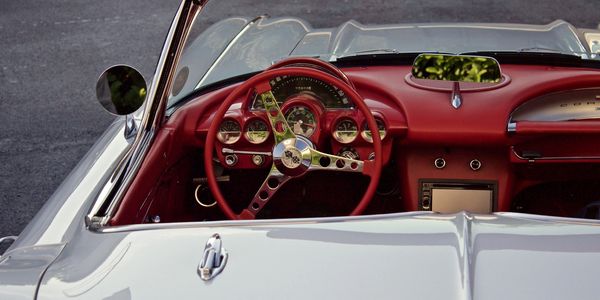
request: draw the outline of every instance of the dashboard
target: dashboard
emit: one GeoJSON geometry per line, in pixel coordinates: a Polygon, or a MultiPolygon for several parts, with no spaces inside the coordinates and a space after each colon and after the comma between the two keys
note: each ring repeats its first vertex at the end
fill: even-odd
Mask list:
{"type": "MultiPolygon", "coordinates": [[[[504,66],[503,70],[510,82],[481,91],[468,89],[463,92],[464,105],[457,110],[450,105],[450,92],[440,89],[440,85],[415,87],[405,77],[411,68],[396,67],[347,68],[343,70],[352,81],[373,111],[384,146],[384,163],[393,168],[399,176],[405,210],[433,210],[435,205],[428,188],[439,186],[436,193],[441,189],[482,190],[491,192],[488,206],[479,212],[508,211],[512,208],[511,199],[521,190],[537,181],[549,180],[547,174],[536,177],[531,175],[548,167],[539,165],[554,163],[553,168],[559,170],[564,166],[589,162],[600,162],[600,119],[600,88],[593,87],[600,81],[600,72],[593,70],[581,70],[527,66],[504,66]],[[558,139],[573,142],[566,148],[558,139]]],[[[372,159],[371,138],[363,117],[336,87],[309,78],[279,77],[269,82],[287,120],[295,133],[310,139],[317,147],[338,155],[360,160],[372,159]]],[[[272,136],[262,105],[254,93],[241,100],[238,108],[230,109],[219,130],[219,158],[225,168],[246,169],[260,168],[270,164],[268,153],[273,145],[272,136]]]]}
{"type": "MultiPolygon", "coordinates": [[[[505,82],[497,87],[463,90],[463,104],[458,110],[451,105],[451,91],[440,87],[415,86],[407,78],[411,66],[385,66],[347,67],[341,69],[373,114],[381,137],[384,169],[370,213],[427,210],[450,213],[465,209],[476,212],[513,211],[575,217],[591,202],[600,199],[600,162],[600,71],[593,69],[520,65],[502,65],[505,82]]],[[[319,151],[364,161],[372,159],[373,145],[362,115],[337,87],[307,78],[281,77],[270,80],[271,88],[285,118],[294,133],[307,139],[319,151]]],[[[223,189],[231,193],[230,198],[241,197],[244,206],[256,191],[256,184],[245,192],[241,187],[271,167],[274,135],[262,104],[253,91],[249,91],[231,105],[218,126],[214,152],[214,162],[224,183],[223,189]]],[[[176,111],[157,135],[157,146],[148,154],[167,165],[142,166],[141,173],[159,178],[167,169],[181,178],[194,177],[194,184],[189,183],[191,192],[197,191],[203,175],[199,170],[198,153],[204,146],[216,109],[238,84],[233,84],[199,95],[176,111]]],[[[360,177],[341,174],[340,178],[328,175],[314,180],[338,187],[310,190],[309,178],[298,181],[296,194],[318,202],[318,207],[333,207],[333,215],[346,214],[337,204],[360,188],[360,177]]],[[[147,195],[154,185],[140,183],[128,192],[133,199],[112,223],[122,224],[144,220],[128,220],[126,216],[136,215],[146,198],[134,195],[147,195]]],[[[193,211],[196,215],[185,218],[222,219],[216,207],[212,210],[202,207],[192,210],[182,204],[180,209],[169,208],[174,221],[193,211]]],[[[292,201],[272,201],[281,205],[291,205],[292,201]]],[[[210,193],[205,193],[206,202],[210,203],[210,193]]],[[[181,199],[171,199],[169,203],[178,203],[181,199]]],[[[289,216],[297,216],[290,207],[289,216]]],[[[255,180],[259,186],[263,178],[255,180]]]]}
{"type": "MultiPolygon", "coordinates": [[[[392,164],[399,177],[405,209],[410,210],[432,210],[434,204],[425,186],[440,185],[457,189],[474,189],[468,186],[488,186],[492,196],[489,207],[481,212],[508,211],[512,209],[511,199],[521,190],[536,182],[547,180],[552,176],[539,170],[553,169],[558,170],[587,162],[600,162],[600,119],[600,89],[596,87],[600,78],[600,72],[593,70],[581,70],[535,66],[502,66],[509,83],[481,91],[463,91],[464,105],[457,110],[450,105],[450,92],[441,90],[438,84],[431,88],[412,86],[405,77],[411,68],[396,67],[347,68],[343,70],[372,108],[385,149],[385,164],[392,164]],[[571,142],[567,148],[560,141],[571,142]]],[[[363,118],[342,95],[336,94],[337,88],[305,78],[274,78],[271,84],[287,120],[295,133],[311,139],[318,148],[330,150],[334,154],[356,159],[368,159],[372,152],[369,135],[363,118]]],[[[266,120],[256,119],[261,113],[261,103],[251,96],[239,110],[231,112],[229,121],[238,120],[235,135],[248,137],[240,146],[244,150],[268,152],[272,144],[266,120]],[[254,128],[260,128],[259,132],[261,144],[251,144],[254,128]]],[[[232,168],[259,168],[258,162],[268,163],[268,156],[260,159],[251,156],[246,164],[241,155],[234,159],[228,159],[226,155],[221,158],[225,166],[236,160],[232,168]]],[[[236,144],[222,144],[229,147],[235,148],[236,144]]]]}

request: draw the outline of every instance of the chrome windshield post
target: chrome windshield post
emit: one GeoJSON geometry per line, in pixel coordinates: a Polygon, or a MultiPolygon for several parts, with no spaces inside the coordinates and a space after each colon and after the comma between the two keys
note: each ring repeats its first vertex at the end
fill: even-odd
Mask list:
{"type": "Polygon", "coordinates": [[[86,219],[90,228],[96,228],[106,225],[110,219],[115,213],[126,192],[136,175],[153,141],[155,133],[162,123],[164,118],[169,94],[175,72],[175,67],[178,63],[192,25],[198,14],[209,0],[184,0],[179,7],[165,41],[152,82],[148,89],[147,100],[143,109],[139,130],[133,130],[129,131],[130,138],[135,138],[125,160],[127,167],[122,169],[120,174],[116,174],[111,178],[117,178],[121,180],[107,182],[106,185],[112,190],[106,198],[97,199],[86,219]],[[103,211],[98,211],[105,205],[98,205],[97,202],[104,203],[109,200],[108,207],[103,211]]]}

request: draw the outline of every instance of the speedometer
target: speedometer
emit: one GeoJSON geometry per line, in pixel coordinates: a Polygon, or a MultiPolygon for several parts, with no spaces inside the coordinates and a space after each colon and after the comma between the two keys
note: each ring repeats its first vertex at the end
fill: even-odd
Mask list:
{"type": "MultiPolygon", "coordinates": [[[[320,80],[311,77],[301,76],[282,76],[273,78],[270,82],[273,94],[277,100],[280,106],[288,99],[292,96],[303,94],[309,94],[320,100],[325,108],[352,108],[352,105],[343,91],[336,87],[320,80]]],[[[264,109],[264,105],[260,97],[255,97],[255,98],[252,104],[252,109],[264,109]]]]}
{"type": "Polygon", "coordinates": [[[287,111],[286,116],[286,120],[289,125],[294,133],[308,138],[313,134],[315,130],[317,125],[315,117],[312,111],[308,108],[299,104],[298,106],[293,106],[287,111]]]}

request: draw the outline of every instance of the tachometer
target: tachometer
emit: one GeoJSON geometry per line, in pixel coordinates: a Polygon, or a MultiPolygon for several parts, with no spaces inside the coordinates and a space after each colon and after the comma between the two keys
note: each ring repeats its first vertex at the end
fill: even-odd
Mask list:
{"type": "Polygon", "coordinates": [[[254,119],[247,125],[246,130],[244,134],[247,141],[253,144],[260,144],[266,141],[270,134],[267,124],[263,121],[259,119],[254,119]]]}
{"type": "MultiPolygon", "coordinates": [[[[365,122],[364,121],[363,128],[361,135],[365,141],[372,143],[373,142],[372,135],[367,123],[365,122]]],[[[381,140],[383,140],[386,135],[386,130],[385,125],[382,120],[376,118],[375,120],[377,124],[381,140]]]]}
{"type": "Polygon", "coordinates": [[[356,138],[358,134],[358,130],[357,125],[353,120],[349,119],[343,119],[339,121],[335,124],[335,129],[333,133],[334,138],[339,142],[345,144],[353,142],[356,138]]]}
{"type": "Polygon", "coordinates": [[[231,119],[226,119],[220,124],[218,133],[217,134],[217,138],[221,143],[228,144],[232,144],[238,141],[241,135],[241,128],[240,124],[236,121],[231,119]]]}
{"type": "Polygon", "coordinates": [[[286,115],[286,119],[289,125],[294,133],[308,138],[313,134],[317,126],[317,122],[313,113],[310,109],[304,106],[299,105],[297,106],[293,106],[287,111],[286,115]]]}

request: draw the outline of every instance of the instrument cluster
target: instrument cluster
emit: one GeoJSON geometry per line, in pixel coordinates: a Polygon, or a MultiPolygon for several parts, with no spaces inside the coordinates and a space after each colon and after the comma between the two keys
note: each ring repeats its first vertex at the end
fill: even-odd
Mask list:
{"type": "Polygon", "coordinates": [[[217,138],[219,142],[225,145],[232,145],[237,143],[240,139],[243,136],[246,141],[251,144],[258,145],[264,143],[270,136],[271,132],[266,121],[261,118],[253,118],[245,122],[243,131],[242,126],[238,120],[231,118],[227,118],[222,121],[217,134],[217,138]]]}
{"type": "MultiPolygon", "coordinates": [[[[332,146],[334,153],[337,155],[353,159],[372,159],[373,155],[371,145],[373,141],[372,136],[366,121],[362,115],[352,114],[345,114],[336,118],[331,127],[331,135],[333,139],[332,146]]],[[[375,113],[375,120],[378,126],[380,138],[385,143],[388,130],[382,115],[375,113]]]]}
{"type": "MultiPolygon", "coordinates": [[[[333,128],[332,135],[336,141],[342,144],[349,144],[355,141],[359,135],[359,128],[356,121],[351,118],[344,117],[339,119],[336,123],[333,128]]],[[[360,127],[360,137],[365,141],[369,143],[373,143],[373,138],[370,130],[366,121],[363,121],[360,127]]],[[[384,122],[381,117],[376,117],[375,119],[378,126],[379,134],[381,139],[383,140],[387,133],[386,126],[384,122]]]]}
{"type": "MultiPolygon", "coordinates": [[[[272,91],[278,102],[285,118],[292,131],[297,135],[308,138],[318,149],[330,149],[331,153],[349,158],[364,160],[373,158],[372,149],[373,139],[365,118],[348,100],[340,90],[321,81],[303,77],[277,77],[271,81],[272,91]]],[[[220,157],[229,167],[244,168],[255,168],[263,165],[270,160],[269,154],[274,145],[272,130],[261,102],[255,94],[251,94],[238,111],[232,112],[225,117],[219,127],[217,138],[223,151],[219,150],[220,157]],[[246,160],[241,156],[252,156],[246,160]]],[[[383,142],[388,134],[385,117],[378,113],[374,113],[380,136],[383,142]]]]}

